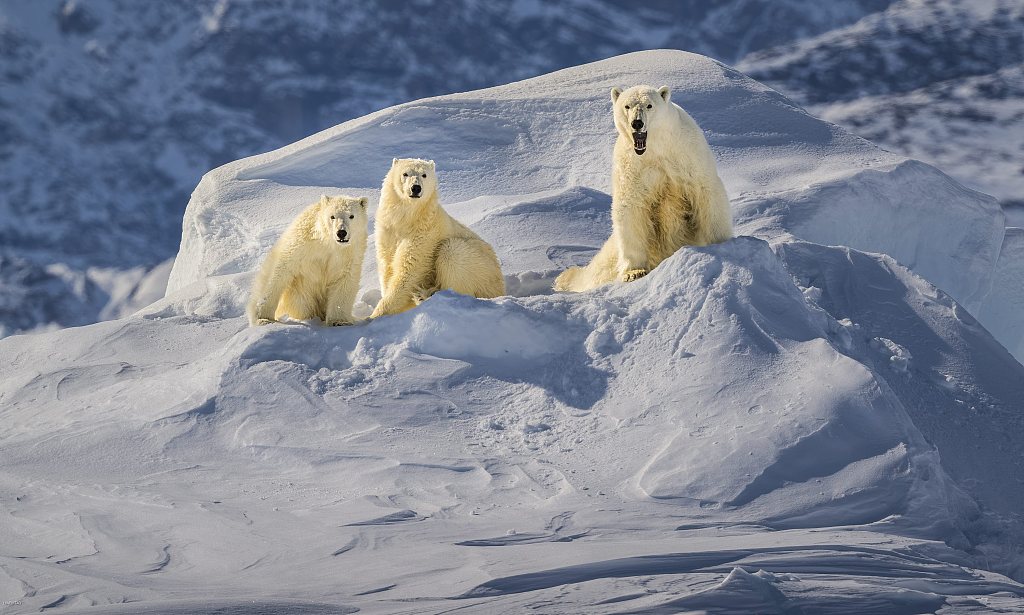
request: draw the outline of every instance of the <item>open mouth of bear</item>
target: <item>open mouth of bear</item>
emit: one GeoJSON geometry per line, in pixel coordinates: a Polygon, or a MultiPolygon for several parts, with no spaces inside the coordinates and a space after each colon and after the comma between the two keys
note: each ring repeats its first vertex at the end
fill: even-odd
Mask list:
{"type": "Polygon", "coordinates": [[[345,238],[347,239],[337,239],[337,242],[340,244],[345,244],[349,243],[349,239],[345,238]]]}
{"type": "Polygon", "coordinates": [[[634,150],[637,155],[642,155],[646,151],[647,143],[647,131],[642,132],[633,132],[634,150]]]}

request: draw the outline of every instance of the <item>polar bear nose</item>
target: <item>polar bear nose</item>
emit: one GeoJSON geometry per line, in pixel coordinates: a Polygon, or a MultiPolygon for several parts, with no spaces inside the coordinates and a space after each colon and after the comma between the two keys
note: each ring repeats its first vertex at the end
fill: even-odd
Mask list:
{"type": "Polygon", "coordinates": [[[347,232],[345,229],[342,229],[338,230],[337,235],[339,239],[345,239],[347,236],[347,232]]]}
{"type": "Polygon", "coordinates": [[[632,121],[631,125],[634,130],[638,131],[643,128],[644,124],[640,119],[636,119],[632,121]]]}
{"type": "Polygon", "coordinates": [[[422,189],[420,185],[414,185],[411,187],[411,191],[413,195],[418,195],[420,194],[422,189]]]}

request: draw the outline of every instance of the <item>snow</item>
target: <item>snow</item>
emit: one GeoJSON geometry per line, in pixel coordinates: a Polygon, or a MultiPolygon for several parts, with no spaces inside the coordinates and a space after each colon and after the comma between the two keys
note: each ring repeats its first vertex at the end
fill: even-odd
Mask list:
{"type": "MultiPolygon", "coordinates": [[[[489,90],[417,101],[341,125],[275,152],[232,163],[207,174],[192,197],[165,298],[125,319],[0,341],[5,362],[0,387],[0,596],[9,611],[126,613],[245,612],[327,613],[546,612],[1011,612],[1024,609],[1024,483],[1024,369],[972,316],[967,304],[1005,305],[993,285],[1016,275],[999,205],[921,163],[908,162],[807,115],[777,94],[706,58],[679,52],[645,51],[489,90]],[[437,158],[445,207],[496,245],[512,295],[483,301],[443,291],[410,312],[345,328],[296,323],[249,328],[241,314],[254,266],[292,216],[323,191],[371,196],[395,154],[437,158]],[[743,235],[721,245],[682,249],[643,279],[581,294],[550,294],[553,273],[589,257],[607,235],[612,128],[606,95],[612,84],[666,83],[709,134],[743,235]]],[[[373,264],[366,264],[359,310],[365,316],[378,295],[373,264]]]]}
{"type": "Polygon", "coordinates": [[[1003,244],[993,277],[992,290],[979,313],[979,318],[1004,346],[1020,360],[1024,357],[1024,278],[1024,228],[1010,227],[1006,229],[1003,244]]]}

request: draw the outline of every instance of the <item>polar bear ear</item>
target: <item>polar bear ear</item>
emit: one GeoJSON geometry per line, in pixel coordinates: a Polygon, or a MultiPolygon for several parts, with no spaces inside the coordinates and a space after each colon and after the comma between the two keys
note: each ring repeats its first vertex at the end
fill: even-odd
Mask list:
{"type": "Polygon", "coordinates": [[[321,194],[320,198],[319,200],[320,204],[324,205],[328,204],[329,200],[329,197],[325,194],[321,194]]]}
{"type": "Polygon", "coordinates": [[[620,87],[613,87],[610,92],[612,102],[615,103],[622,91],[620,87]]]}
{"type": "Polygon", "coordinates": [[[398,162],[398,158],[393,158],[392,163],[392,167],[394,167],[398,162]]]}
{"type": "Polygon", "coordinates": [[[436,165],[434,160],[430,160],[426,162],[428,162],[430,167],[436,169],[436,165]]]}
{"type": "Polygon", "coordinates": [[[668,86],[661,86],[657,91],[658,93],[665,102],[670,102],[670,90],[668,86]]]}
{"type": "Polygon", "coordinates": [[[365,211],[367,209],[368,203],[368,198],[366,197],[359,197],[358,202],[359,206],[365,211]]]}

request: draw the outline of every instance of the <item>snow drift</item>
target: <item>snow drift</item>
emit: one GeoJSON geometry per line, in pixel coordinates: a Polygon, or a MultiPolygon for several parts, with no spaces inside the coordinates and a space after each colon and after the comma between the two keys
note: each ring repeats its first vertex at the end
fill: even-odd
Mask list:
{"type": "MultiPolygon", "coordinates": [[[[893,156],[809,116],[774,92],[706,58],[678,52],[637,53],[502,87],[410,103],[355,120],[278,151],[227,165],[208,174],[192,196],[166,297],[128,319],[0,342],[9,363],[0,386],[0,435],[5,461],[0,474],[0,594],[14,612],[102,605],[95,612],[169,613],[256,609],[272,612],[436,612],[464,607],[481,612],[909,612],[1011,610],[1024,607],[1021,560],[1024,457],[1024,369],[971,315],[1015,269],[995,266],[1004,242],[1002,213],[992,199],[965,189],[930,167],[893,156]],[[294,214],[324,191],[374,196],[395,155],[436,158],[444,204],[497,248],[513,295],[486,302],[442,292],[415,310],[350,327],[288,325],[248,328],[241,316],[252,268],[294,214]],[[608,171],[613,134],[606,95],[612,85],[664,82],[707,132],[733,200],[741,237],[716,246],[683,249],[638,282],[575,295],[549,294],[555,273],[592,255],[609,231],[608,171]]],[[[371,261],[364,272],[361,309],[365,315],[378,295],[371,261]]]]}

